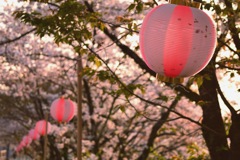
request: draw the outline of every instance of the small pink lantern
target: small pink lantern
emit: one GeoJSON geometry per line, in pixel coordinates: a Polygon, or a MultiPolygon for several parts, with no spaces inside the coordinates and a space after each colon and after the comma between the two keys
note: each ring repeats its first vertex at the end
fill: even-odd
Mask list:
{"type": "Polygon", "coordinates": [[[140,49],[144,60],[148,67],[157,73],[164,81],[164,77],[173,78],[184,77],[188,77],[196,74],[202,70],[209,62],[213,55],[216,44],[216,28],[212,19],[204,12],[199,9],[181,5],[169,4],[164,4],[154,8],[148,13],[143,22],[140,32],[140,49]]]}
{"type": "Polygon", "coordinates": [[[17,152],[20,152],[23,146],[20,144],[16,147],[15,151],[17,152]]]}
{"type": "Polygon", "coordinates": [[[73,118],[75,111],[75,106],[74,102],[73,102],[69,99],[59,98],[55,100],[54,100],[52,104],[51,103],[50,113],[51,115],[56,121],[61,122],[68,122],[73,118]]]}
{"type": "Polygon", "coordinates": [[[34,140],[36,140],[40,138],[40,135],[36,129],[32,129],[29,131],[29,135],[28,133],[29,137],[30,137],[34,140]]]}
{"type": "Polygon", "coordinates": [[[25,147],[25,142],[23,140],[23,138],[19,145],[21,146],[21,148],[25,147]]]}
{"type": "Polygon", "coordinates": [[[35,128],[35,129],[39,134],[43,136],[47,133],[49,133],[50,133],[51,129],[51,124],[48,122],[46,123],[46,120],[41,120],[37,122],[35,128]],[[46,131],[46,125],[47,123],[47,132],[46,131]]]}
{"type": "Polygon", "coordinates": [[[32,139],[27,135],[23,137],[22,142],[22,146],[25,146],[23,147],[30,145],[30,144],[32,141],[32,139]]]}

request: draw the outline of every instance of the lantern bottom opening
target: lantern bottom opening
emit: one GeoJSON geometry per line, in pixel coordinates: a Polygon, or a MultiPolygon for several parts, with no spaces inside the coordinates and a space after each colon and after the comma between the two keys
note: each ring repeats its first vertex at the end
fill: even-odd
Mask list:
{"type": "Polygon", "coordinates": [[[183,77],[168,77],[160,75],[157,73],[156,76],[157,80],[164,82],[170,82],[168,83],[178,84],[183,83],[184,79],[183,77]]]}

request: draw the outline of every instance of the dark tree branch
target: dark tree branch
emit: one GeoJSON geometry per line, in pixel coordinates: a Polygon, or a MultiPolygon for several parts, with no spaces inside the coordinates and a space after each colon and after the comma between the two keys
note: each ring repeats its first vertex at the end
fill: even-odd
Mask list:
{"type": "Polygon", "coordinates": [[[231,40],[230,38],[229,40],[224,42],[223,40],[219,39],[218,38],[218,42],[222,42],[221,43],[225,45],[223,46],[225,46],[231,51],[236,54],[240,54],[230,46],[226,43],[229,43],[227,42],[231,40]]]}
{"type": "Polygon", "coordinates": [[[53,58],[57,58],[61,59],[62,58],[67,60],[74,61],[76,62],[77,60],[77,58],[72,58],[68,56],[60,55],[50,55],[42,53],[36,53],[32,54],[27,54],[25,55],[31,57],[35,56],[33,57],[38,56],[43,56],[53,58]]]}
{"type": "Polygon", "coordinates": [[[225,68],[231,70],[240,71],[240,68],[236,68],[223,65],[221,62],[215,63],[220,66],[217,68],[225,68]]]}
{"type": "Polygon", "coordinates": [[[141,68],[147,71],[150,75],[154,76],[157,74],[153,71],[152,71],[140,57],[126,45],[122,44],[118,38],[114,35],[110,33],[110,31],[106,28],[105,27],[104,32],[105,34],[121,49],[123,53],[127,55],[135,61],[140,67],[141,68]]]}
{"type": "Polygon", "coordinates": [[[134,95],[134,96],[142,101],[155,106],[159,106],[167,110],[169,110],[173,113],[181,117],[182,118],[187,120],[200,126],[209,132],[213,133],[214,134],[222,137],[226,137],[225,131],[224,133],[218,132],[212,129],[206,125],[199,123],[199,122],[192,119],[166,106],[161,105],[163,104],[156,103],[150,100],[145,99],[142,97],[138,95],[133,93],[118,77],[111,69],[105,61],[95,52],[87,46],[86,46],[89,50],[92,53],[98,57],[96,58],[98,58],[104,63],[107,68],[111,73],[114,77],[115,79],[119,84],[121,86],[128,92],[132,95],[134,95]]]}
{"type": "Polygon", "coordinates": [[[0,46],[6,44],[14,42],[18,40],[31,33],[37,29],[35,28],[32,29],[28,31],[13,39],[8,40],[1,42],[0,41],[0,46]]]}

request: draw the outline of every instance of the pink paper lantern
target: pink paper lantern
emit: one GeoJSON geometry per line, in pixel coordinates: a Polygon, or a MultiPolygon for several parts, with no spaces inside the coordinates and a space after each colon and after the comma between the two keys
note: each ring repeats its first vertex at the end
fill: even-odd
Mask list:
{"type": "Polygon", "coordinates": [[[23,138],[19,145],[21,146],[21,148],[25,147],[25,142],[23,140],[23,138]]]}
{"type": "Polygon", "coordinates": [[[40,138],[40,135],[36,129],[32,129],[29,131],[29,135],[28,133],[29,137],[30,137],[34,140],[36,140],[40,138]]]}
{"type": "Polygon", "coordinates": [[[59,98],[55,100],[54,100],[52,104],[51,103],[50,113],[51,115],[56,121],[61,122],[68,122],[73,118],[75,111],[75,106],[74,102],[73,102],[69,99],[59,98]]]}
{"type": "Polygon", "coordinates": [[[20,152],[23,147],[20,143],[16,148],[15,150],[16,152],[20,152]]]}
{"type": "Polygon", "coordinates": [[[48,122],[46,123],[46,120],[41,120],[37,122],[35,128],[35,129],[39,134],[43,136],[47,133],[49,133],[50,133],[51,129],[51,124],[48,122]],[[46,125],[47,123],[47,132],[46,131],[46,125]]]}
{"type": "Polygon", "coordinates": [[[30,145],[31,141],[32,143],[32,138],[27,135],[25,136],[24,136],[22,140],[22,144],[20,144],[24,147],[30,145]]]}
{"type": "Polygon", "coordinates": [[[216,28],[212,19],[204,12],[196,8],[186,6],[171,4],[164,4],[154,8],[148,13],[143,22],[140,32],[140,49],[144,60],[148,67],[157,73],[162,76],[174,78],[177,77],[188,77],[194,75],[202,70],[209,62],[213,55],[216,44],[216,28]]]}

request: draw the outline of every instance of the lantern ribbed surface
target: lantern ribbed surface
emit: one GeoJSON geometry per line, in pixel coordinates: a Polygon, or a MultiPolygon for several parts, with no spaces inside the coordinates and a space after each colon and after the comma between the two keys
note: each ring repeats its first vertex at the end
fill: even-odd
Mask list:
{"type": "Polygon", "coordinates": [[[213,20],[204,12],[198,9],[180,5],[170,4],[166,4],[155,7],[151,10],[147,15],[144,20],[140,32],[140,49],[144,60],[148,67],[160,75],[168,77],[186,77],[191,76],[201,71],[208,63],[213,55],[216,44],[216,29],[213,20]]]}
{"type": "Polygon", "coordinates": [[[45,134],[50,132],[51,130],[51,124],[48,122],[46,123],[46,120],[41,120],[37,122],[35,128],[35,129],[40,135],[44,136],[45,134]],[[48,124],[47,129],[47,133],[46,130],[46,125],[47,124],[48,124]]]}
{"type": "Polygon", "coordinates": [[[68,122],[73,118],[75,111],[75,106],[74,102],[73,102],[69,99],[59,98],[55,100],[54,100],[51,106],[50,111],[51,116],[57,121],[60,122],[68,122]]]}

